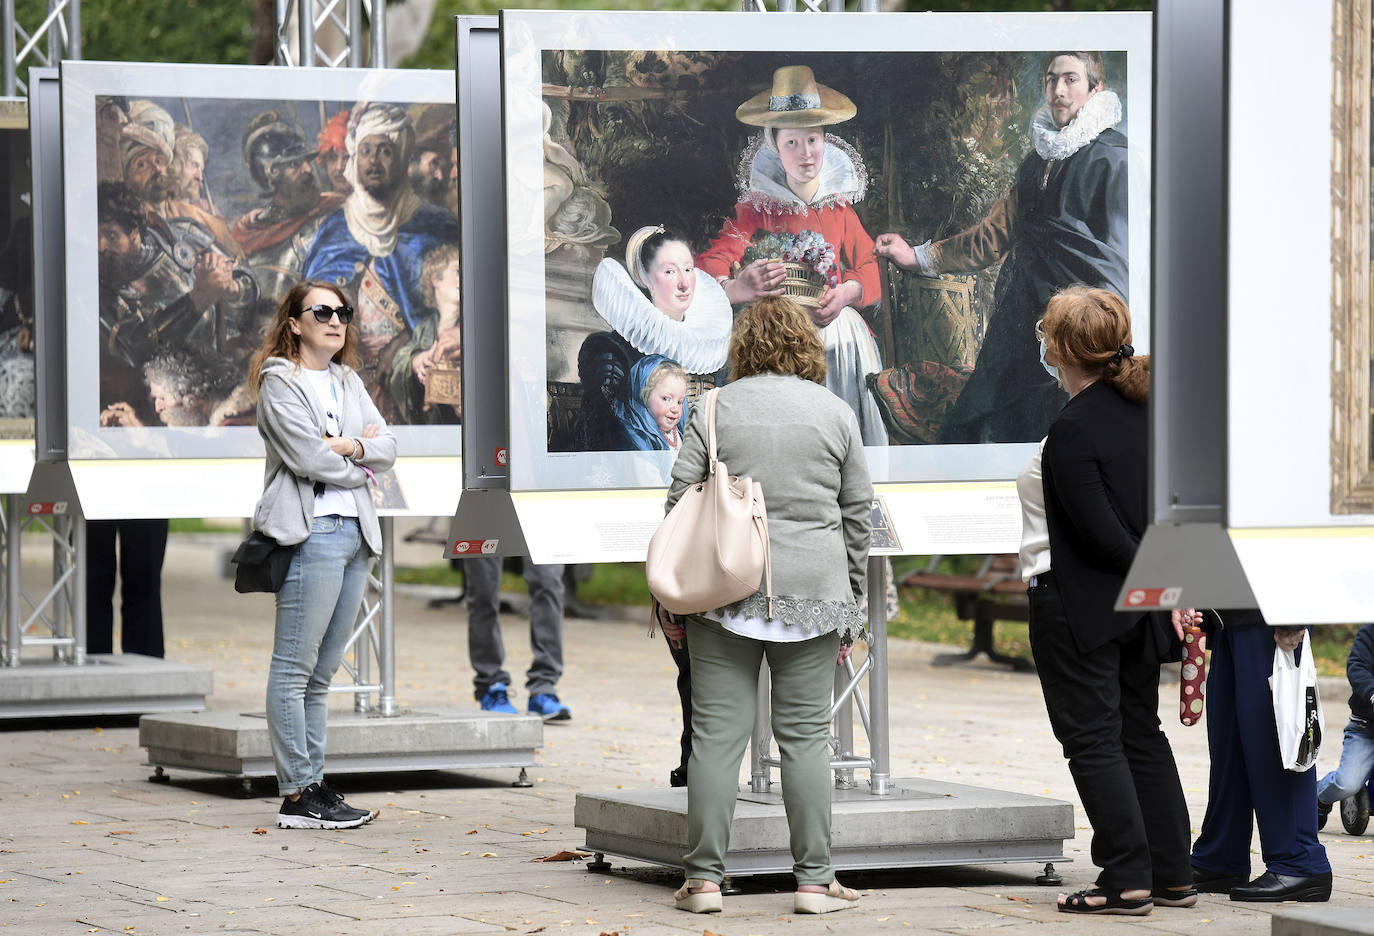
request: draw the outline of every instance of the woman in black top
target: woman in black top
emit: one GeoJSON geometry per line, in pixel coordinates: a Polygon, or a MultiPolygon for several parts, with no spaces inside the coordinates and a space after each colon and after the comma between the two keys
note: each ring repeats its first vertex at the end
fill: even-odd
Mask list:
{"type": "Polygon", "coordinates": [[[1086,814],[1094,830],[1090,855],[1102,871],[1094,887],[1058,898],[1061,912],[1146,915],[1156,906],[1191,906],[1198,899],[1191,887],[1188,816],[1174,758],[1157,716],[1159,663],[1180,657],[1170,624],[1141,613],[1114,613],[1113,608],[1147,522],[1147,437],[1148,357],[1133,354],[1129,312],[1123,299],[1108,290],[1073,285],[1052,297],[1038,330],[1046,363],[1071,397],[1049,430],[1043,453],[1042,473],[1053,572],[1036,578],[1030,590],[1032,647],[1053,732],[1061,744],[1086,814]]]}

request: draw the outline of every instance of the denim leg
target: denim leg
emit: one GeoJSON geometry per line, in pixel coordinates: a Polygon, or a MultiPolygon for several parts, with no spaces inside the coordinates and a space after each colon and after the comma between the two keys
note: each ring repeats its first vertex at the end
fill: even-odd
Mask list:
{"type": "Polygon", "coordinates": [[[352,540],[352,555],[346,559],[333,612],[320,645],[318,657],[306,689],[305,706],[306,747],[310,760],[313,783],[323,779],[325,758],[329,686],[346,653],[349,638],[356,626],[368,576],[371,560],[356,522],[347,519],[338,536],[342,546],[352,540]]]}
{"type": "Polygon", "coordinates": [[[267,720],[280,791],[284,795],[295,793],[319,779],[314,770],[306,711],[306,691],[319,664],[322,643],[334,617],[351,556],[358,550],[359,535],[356,521],[345,521],[333,515],[314,520],[310,537],[296,548],[282,589],[277,594],[274,645],[267,686],[267,720]]]}
{"type": "Polygon", "coordinates": [[[492,683],[510,684],[510,673],[506,672],[506,644],[501,638],[501,620],[497,613],[501,608],[501,559],[497,556],[475,556],[463,560],[463,588],[468,611],[468,659],[472,664],[473,673],[472,680],[473,694],[480,700],[492,683]]]}
{"type": "Polygon", "coordinates": [[[564,589],[562,564],[537,565],[527,559],[524,563],[524,575],[530,593],[530,638],[532,661],[527,673],[526,690],[529,695],[553,692],[563,671],[562,637],[564,589]]]}
{"type": "Polygon", "coordinates": [[[1374,730],[1361,722],[1349,721],[1344,731],[1344,741],[1338,768],[1324,776],[1318,785],[1318,801],[1333,804],[1354,795],[1366,784],[1374,767],[1374,734],[1368,733],[1374,730]]]}

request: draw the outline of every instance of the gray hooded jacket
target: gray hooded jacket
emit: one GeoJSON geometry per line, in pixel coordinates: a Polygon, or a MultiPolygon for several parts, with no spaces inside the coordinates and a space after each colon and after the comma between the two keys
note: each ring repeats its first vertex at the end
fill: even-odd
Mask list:
{"type": "Polygon", "coordinates": [[[257,426],[266,448],[264,491],[254,512],[254,528],[284,545],[294,545],[308,539],[314,517],[314,482],[319,481],[353,490],[362,535],[373,555],[381,554],[381,533],[364,466],[378,472],[391,468],[396,456],[396,439],[374,405],[360,377],[349,367],[332,362],[329,367],[342,392],[338,416],[343,436],[361,438],[365,451],[358,463],[332,452],[324,436],[326,415],[300,366],[284,358],[272,357],[265,362],[259,391],[257,426]],[[362,440],[363,428],[370,423],[378,427],[377,437],[362,440]]]}

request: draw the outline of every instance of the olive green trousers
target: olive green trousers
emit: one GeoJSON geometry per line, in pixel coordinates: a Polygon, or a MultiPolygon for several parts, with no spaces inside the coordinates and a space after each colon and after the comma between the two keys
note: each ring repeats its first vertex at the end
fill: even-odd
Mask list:
{"type": "Polygon", "coordinates": [[[715,622],[694,615],[685,617],[692,686],[692,749],[688,773],[688,853],[683,857],[686,877],[721,882],[738,788],[740,768],[754,725],[761,661],[766,657],[770,669],[772,730],[780,751],[783,798],[788,824],[797,885],[827,885],[835,878],[830,858],[832,774],[829,765],[829,720],[839,639],[836,632],[797,642],[766,642],[734,635],[715,622]]]}

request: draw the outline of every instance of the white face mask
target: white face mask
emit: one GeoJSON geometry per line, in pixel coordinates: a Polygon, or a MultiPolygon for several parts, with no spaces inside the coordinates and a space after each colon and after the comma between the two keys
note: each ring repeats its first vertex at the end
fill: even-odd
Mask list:
{"type": "Polygon", "coordinates": [[[1046,362],[1046,352],[1047,348],[1045,340],[1041,339],[1040,346],[1039,359],[1046,372],[1058,383],[1060,379],[1059,372],[1057,367],[1046,362]]]}

